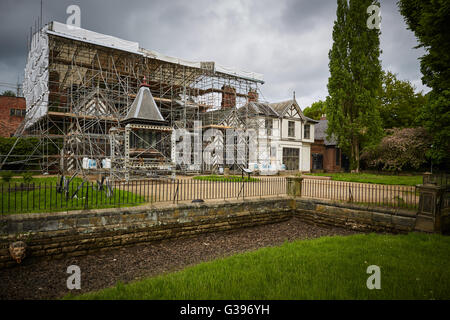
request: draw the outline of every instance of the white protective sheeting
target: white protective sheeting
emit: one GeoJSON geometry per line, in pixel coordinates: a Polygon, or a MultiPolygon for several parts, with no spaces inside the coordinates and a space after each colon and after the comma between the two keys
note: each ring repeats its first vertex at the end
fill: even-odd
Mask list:
{"type": "Polygon", "coordinates": [[[48,37],[44,29],[42,32],[38,32],[33,35],[31,48],[28,54],[28,58],[24,74],[23,89],[23,93],[26,100],[26,108],[27,112],[26,117],[26,128],[30,126],[34,123],[41,117],[45,115],[48,109],[48,84],[49,76],[48,72],[49,58],[49,52],[48,37]]]}
{"type": "Polygon", "coordinates": [[[190,67],[199,68],[201,67],[201,62],[194,62],[165,55],[153,50],[150,50],[142,48],[140,50],[143,55],[147,57],[167,62],[186,66],[190,67]]]}
{"type": "MultiPolygon", "coordinates": [[[[51,29],[48,33],[86,42],[103,46],[122,50],[146,56],[147,57],[159,60],[186,66],[188,67],[201,68],[201,62],[196,62],[168,56],[155,51],[141,48],[139,48],[139,43],[125,40],[111,36],[106,35],[84,29],[70,26],[65,24],[53,21],[51,24],[51,29]]],[[[262,74],[239,70],[232,67],[227,67],[215,64],[215,71],[259,82],[264,82],[262,74]]]]}
{"type": "Polygon", "coordinates": [[[71,38],[78,40],[90,42],[94,44],[98,44],[104,46],[118,49],[131,52],[138,53],[139,49],[139,45],[137,42],[133,42],[110,36],[99,33],[76,27],[68,25],[54,21],[51,24],[51,29],[48,33],[54,34],[65,35],[71,38]]]}
{"type": "Polygon", "coordinates": [[[239,70],[237,68],[233,67],[227,67],[220,65],[216,65],[215,69],[218,73],[219,72],[235,76],[253,80],[256,80],[263,83],[264,79],[263,74],[256,73],[247,71],[239,70]]]}
{"type": "MultiPolygon", "coordinates": [[[[145,56],[159,60],[177,64],[197,68],[201,68],[202,62],[194,62],[178,58],[171,57],[160,53],[153,50],[144,49],[140,49],[145,56]]],[[[264,81],[263,75],[258,73],[251,72],[239,70],[233,67],[226,67],[221,65],[215,64],[215,71],[220,72],[226,74],[257,81],[262,82],[264,81]]]]}

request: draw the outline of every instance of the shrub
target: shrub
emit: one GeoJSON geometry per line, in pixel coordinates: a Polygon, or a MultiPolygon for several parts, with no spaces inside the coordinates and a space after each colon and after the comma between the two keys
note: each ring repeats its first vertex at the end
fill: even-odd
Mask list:
{"type": "Polygon", "coordinates": [[[32,173],[30,172],[24,172],[22,175],[24,183],[26,184],[30,184],[32,182],[33,178],[32,173]]]}
{"type": "Polygon", "coordinates": [[[364,152],[361,158],[367,162],[370,167],[382,167],[383,170],[400,171],[406,168],[413,169],[418,169],[427,161],[426,154],[430,148],[431,138],[426,129],[422,128],[405,128],[403,129],[396,128],[386,130],[387,134],[375,148],[369,151],[364,152]]]}
{"type": "Polygon", "coordinates": [[[13,176],[13,172],[11,171],[2,171],[1,174],[1,178],[3,182],[7,183],[11,180],[13,176]]]}

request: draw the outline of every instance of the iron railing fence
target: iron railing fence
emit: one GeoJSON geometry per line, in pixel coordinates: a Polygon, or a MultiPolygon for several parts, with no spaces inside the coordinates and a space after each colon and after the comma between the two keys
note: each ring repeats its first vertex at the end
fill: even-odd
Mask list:
{"type": "MultiPolygon", "coordinates": [[[[72,182],[68,184],[56,183],[4,183],[0,185],[0,202],[2,214],[34,212],[48,212],[115,207],[133,206],[147,203],[178,202],[198,200],[242,199],[272,196],[283,196],[295,191],[295,182],[285,177],[258,177],[249,179],[224,179],[220,181],[208,180],[198,180],[190,178],[160,180],[136,180],[125,182],[110,182],[106,183],[92,182],[72,182]]],[[[311,179],[303,179],[301,185],[301,194],[296,195],[302,197],[347,202],[364,205],[369,205],[393,208],[418,209],[419,193],[415,186],[384,185],[327,180],[311,179]]]]}
{"type": "Polygon", "coordinates": [[[73,182],[68,184],[60,183],[15,183],[1,184],[0,190],[1,214],[36,212],[48,212],[130,206],[138,205],[146,203],[165,202],[177,203],[181,201],[224,199],[241,199],[258,197],[286,195],[286,178],[280,177],[262,178],[258,177],[249,180],[235,179],[216,181],[188,179],[146,180],[136,180],[125,182],[111,182],[107,183],[91,182],[73,182]]]}
{"type": "Polygon", "coordinates": [[[392,208],[401,208],[414,210],[418,208],[419,198],[419,193],[416,186],[386,185],[328,180],[310,179],[304,179],[302,182],[302,197],[306,197],[313,198],[359,204],[392,208]]]}

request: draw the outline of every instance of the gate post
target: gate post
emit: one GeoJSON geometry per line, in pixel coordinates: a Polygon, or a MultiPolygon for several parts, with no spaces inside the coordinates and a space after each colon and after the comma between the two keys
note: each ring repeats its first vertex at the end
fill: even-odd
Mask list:
{"type": "Polygon", "coordinates": [[[444,198],[447,187],[432,184],[417,185],[419,192],[419,203],[415,229],[421,231],[442,233],[446,227],[442,220],[442,212],[445,207],[443,209],[444,198]]]}
{"type": "Polygon", "coordinates": [[[294,176],[290,176],[292,177],[286,177],[286,181],[287,185],[286,187],[287,191],[287,194],[294,197],[301,197],[302,193],[302,184],[303,178],[294,176]]]}

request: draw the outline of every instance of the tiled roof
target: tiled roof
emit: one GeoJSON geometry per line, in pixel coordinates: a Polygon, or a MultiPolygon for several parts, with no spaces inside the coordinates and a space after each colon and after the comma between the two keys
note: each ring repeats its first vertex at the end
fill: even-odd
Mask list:
{"type": "Polygon", "coordinates": [[[315,124],[319,123],[319,121],[305,116],[305,119],[309,122],[311,122],[315,124]]]}
{"type": "Polygon", "coordinates": [[[294,104],[294,100],[286,100],[288,101],[284,101],[276,103],[271,103],[270,105],[280,116],[293,102],[294,104]]]}
{"type": "Polygon", "coordinates": [[[327,135],[326,131],[328,127],[328,120],[324,119],[326,120],[321,120],[314,126],[315,132],[314,136],[316,141],[317,140],[323,140],[326,146],[331,145],[337,145],[337,143],[334,137],[333,136],[329,139],[327,139],[327,135]]]}
{"type": "Polygon", "coordinates": [[[249,115],[260,115],[278,117],[278,113],[267,103],[257,102],[249,102],[249,103],[245,105],[238,109],[238,111],[240,114],[248,112],[249,115]]]}

